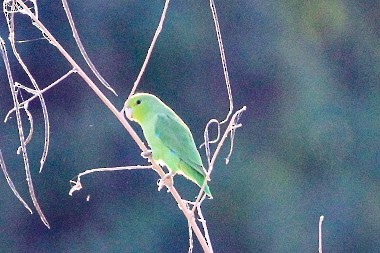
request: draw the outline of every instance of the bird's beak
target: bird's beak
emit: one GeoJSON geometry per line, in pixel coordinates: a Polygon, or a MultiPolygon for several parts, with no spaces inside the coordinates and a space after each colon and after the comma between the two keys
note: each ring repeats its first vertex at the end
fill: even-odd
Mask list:
{"type": "Polygon", "coordinates": [[[124,110],[124,112],[126,116],[129,120],[132,120],[132,109],[128,107],[125,107],[124,110]]]}

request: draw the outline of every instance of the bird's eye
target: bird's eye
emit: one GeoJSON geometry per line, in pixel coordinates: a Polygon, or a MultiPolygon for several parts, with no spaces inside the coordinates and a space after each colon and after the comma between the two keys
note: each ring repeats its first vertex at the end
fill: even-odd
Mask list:
{"type": "Polygon", "coordinates": [[[141,104],[141,100],[137,100],[136,103],[137,105],[141,104]]]}

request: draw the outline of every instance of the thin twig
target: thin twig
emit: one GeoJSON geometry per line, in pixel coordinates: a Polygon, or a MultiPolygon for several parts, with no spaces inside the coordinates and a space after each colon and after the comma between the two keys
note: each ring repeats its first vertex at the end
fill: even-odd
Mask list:
{"type": "Polygon", "coordinates": [[[218,144],[217,148],[216,148],[210,163],[209,169],[208,173],[211,173],[214,164],[217,157],[224,142],[224,141],[227,137],[229,132],[234,130],[242,126],[242,125],[237,123],[236,120],[236,119],[241,117],[239,116],[246,110],[246,106],[243,106],[242,108],[235,112],[232,118],[231,118],[229,126],[227,127],[228,131],[226,129],[226,131],[222,137],[220,142],[218,144]]]}
{"type": "Polygon", "coordinates": [[[188,253],[192,253],[193,251],[193,231],[191,226],[189,222],[188,224],[189,240],[189,244],[188,253]]]}
{"type": "Polygon", "coordinates": [[[208,229],[206,222],[206,218],[205,220],[202,212],[200,206],[197,208],[197,210],[199,218],[198,220],[200,221],[203,227],[203,228],[205,235],[206,240],[210,249],[210,252],[213,252],[213,250],[209,234],[208,229]]]}
{"type": "MultiPolygon", "coordinates": [[[[26,145],[31,141],[34,130],[33,116],[32,115],[28,109],[28,103],[27,103],[22,107],[26,113],[28,117],[28,120],[30,124],[30,128],[29,133],[25,141],[25,145],[26,145]]],[[[20,145],[17,151],[17,154],[20,154],[21,152],[21,145],[20,145]]]]}
{"type": "Polygon", "coordinates": [[[210,0],[210,6],[214,22],[215,29],[217,37],[219,47],[220,55],[222,63],[224,76],[225,78],[225,82],[227,90],[229,101],[229,109],[228,113],[226,117],[223,121],[220,122],[220,124],[227,122],[230,116],[233,112],[233,108],[234,108],[233,104],[233,100],[231,88],[228,71],[226,58],[221,34],[218,18],[214,0],[210,0]]]}
{"type": "Polygon", "coordinates": [[[233,126],[231,129],[230,134],[230,149],[228,154],[226,158],[225,159],[226,164],[228,164],[233,151],[234,145],[234,139],[236,131],[236,129],[240,127],[242,125],[237,123],[239,122],[239,121],[243,111],[245,111],[245,109],[240,112],[239,111],[235,113],[236,115],[236,116],[233,121],[234,121],[233,126]]]}
{"type": "Polygon", "coordinates": [[[42,40],[46,40],[46,38],[42,37],[40,38],[31,39],[23,40],[17,40],[16,43],[20,44],[25,43],[37,41],[42,40]]]}
{"type": "Polygon", "coordinates": [[[14,194],[24,206],[32,215],[33,213],[31,209],[23,199],[18,192],[15,187],[7,171],[4,159],[0,148],[0,165],[2,169],[8,184],[13,192],[14,194]]]}
{"type": "Polygon", "coordinates": [[[160,33],[162,30],[163,25],[166,15],[167,10],[169,5],[170,0],[166,0],[165,3],[158,26],[156,30],[150,46],[147,53],[146,57],[138,75],[138,76],[132,88],[129,96],[128,97],[132,96],[135,92],[148,63],[154,48],[156,42],[160,33]]]}
{"type": "Polygon", "coordinates": [[[81,41],[78,33],[73,19],[68,4],[66,0],[62,0],[63,7],[65,11],[68,20],[72,31],[73,32],[73,36],[83,57],[90,68],[91,70],[102,84],[111,91],[117,96],[117,94],[115,91],[108,83],[98,71],[95,66],[92,62],[87,53],[81,41]]]}
{"type": "Polygon", "coordinates": [[[220,125],[219,121],[215,119],[210,119],[206,125],[204,132],[204,139],[205,141],[200,145],[200,149],[203,146],[205,146],[205,152],[209,163],[211,159],[211,155],[210,144],[218,142],[218,141],[220,137],[220,125]],[[217,127],[217,137],[213,140],[210,141],[209,136],[209,127],[215,123],[217,127]]]}
{"type": "Polygon", "coordinates": [[[96,172],[104,172],[117,171],[126,170],[145,169],[152,169],[152,165],[146,166],[136,165],[138,166],[126,166],[120,167],[104,168],[100,168],[90,169],[78,174],[77,176],[77,180],[76,181],[72,180],[69,182],[73,184],[72,187],[69,192],[69,195],[72,196],[73,192],[78,191],[82,189],[82,185],[80,181],[80,180],[82,176],[96,172]]]}
{"type": "MultiPolygon", "coordinates": [[[[76,73],[76,70],[72,69],[55,81],[54,82],[38,92],[34,91],[34,95],[21,103],[19,103],[20,107],[22,107],[27,103],[28,103],[36,98],[40,95],[47,91],[59,83],[73,73],[76,73]]],[[[13,107],[7,114],[4,121],[5,123],[9,117],[11,113],[15,111],[15,107],[13,107]]]]}
{"type": "Polygon", "coordinates": [[[323,253],[322,244],[322,225],[324,218],[323,214],[321,217],[320,215],[319,224],[319,234],[318,232],[319,238],[319,247],[318,249],[319,253],[323,253]]]}

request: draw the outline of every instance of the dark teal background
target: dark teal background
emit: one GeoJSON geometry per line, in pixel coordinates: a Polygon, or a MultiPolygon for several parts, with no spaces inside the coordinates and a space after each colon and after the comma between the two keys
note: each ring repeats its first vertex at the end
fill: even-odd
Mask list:
{"type": "MultiPolygon", "coordinates": [[[[350,0],[308,1],[241,0],[216,2],[231,79],[235,108],[246,105],[248,109],[241,119],[243,126],[236,134],[234,153],[228,166],[223,161],[228,149],[226,145],[216,165],[210,184],[214,199],[204,203],[203,208],[215,252],[318,252],[318,222],[320,215],[325,215],[323,240],[325,252],[380,252],[380,6],[378,1],[350,0]]],[[[69,196],[70,182],[78,173],[91,168],[144,164],[137,146],[115,117],[78,76],[72,76],[45,94],[50,119],[51,145],[43,174],[38,173],[40,156],[42,152],[43,128],[41,108],[37,101],[29,105],[34,116],[35,130],[33,140],[28,146],[36,194],[52,228],[48,231],[36,214],[30,215],[12,194],[4,177],[0,175],[0,252],[187,252],[188,244],[187,222],[169,193],[156,191],[157,175],[151,171],[130,171],[93,174],[82,178],[84,189],[69,196]]],[[[210,118],[222,119],[227,113],[228,105],[219,53],[208,1],[171,1],[163,30],[138,90],[153,93],[158,96],[176,111],[191,128],[197,144],[202,142],[204,127],[210,118]]],[[[164,1],[81,0],[69,2],[82,41],[95,65],[120,96],[116,97],[106,89],[100,88],[120,110],[141,66],[159,20],[164,1]]],[[[45,87],[70,69],[68,64],[48,42],[41,40],[17,45],[19,50],[40,86],[45,87]]],[[[40,19],[73,57],[87,70],[76,47],[60,1],[39,1],[40,19]]],[[[15,155],[18,146],[16,122],[14,116],[7,124],[0,123],[0,145],[10,173],[23,197],[31,204],[26,187],[22,157],[15,155]]],[[[0,62],[0,121],[13,106],[4,66],[0,62]]],[[[42,37],[25,17],[19,15],[16,25],[17,37],[20,41],[42,37]]],[[[198,187],[177,175],[174,182],[183,197],[193,199],[198,187]]],[[[11,53],[9,42],[7,47],[15,80],[25,85],[30,85],[11,53]]],[[[0,35],[5,41],[8,36],[5,19],[0,17],[0,35]]],[[[202,252],[197,241],[193,252],[202,252]]],[[[137,125],[132,125],[141,133],[137,125]]]]}

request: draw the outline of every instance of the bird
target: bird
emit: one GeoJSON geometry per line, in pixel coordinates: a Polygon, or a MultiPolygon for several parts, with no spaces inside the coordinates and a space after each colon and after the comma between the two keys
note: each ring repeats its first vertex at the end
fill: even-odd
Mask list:
{"type": "MultiPolygon", "coordinates": [[[[159,164],[166,167],[170,172],[164,176],[169,177],[178,174],[182,175],[199,186],[201,188],[206,179],[206,171],[203,165],[201,157],[195,144],[193,136],[189,128],[179,116],[167,105],[154,95],[147,93],[136,93],[128,98],[125,103],[123,109],[126,116],[129,120],[137,122],[141,127],[145,138],[151,150],[152,159],[159,164]]],[[[206,181],[204,192],[212,199],[212,195],[206,181]]]]}

